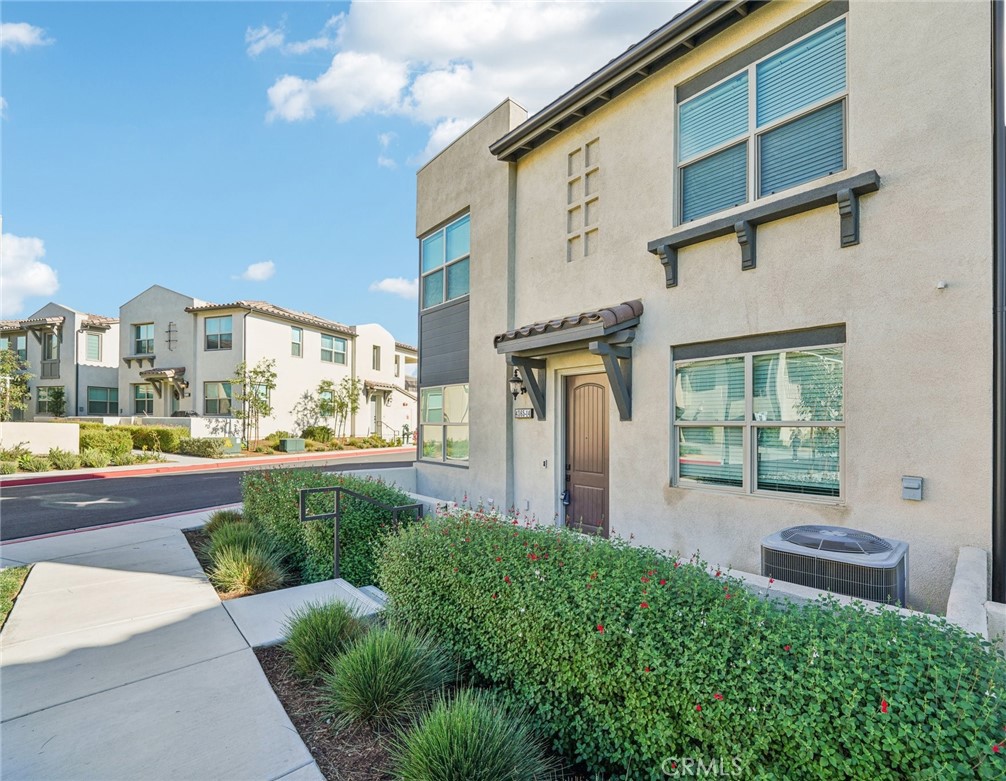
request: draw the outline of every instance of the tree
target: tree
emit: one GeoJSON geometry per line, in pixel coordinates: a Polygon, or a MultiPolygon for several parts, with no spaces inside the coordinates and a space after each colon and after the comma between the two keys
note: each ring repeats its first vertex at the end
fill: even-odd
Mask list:
{"type": "Polygon", "coordinates": [[[333,403],[338,427],[341,432],[341,436],[345,436],[345,426],[347,419],[352,419],[360,409],[360,400],[363,390],[363,385],[359,378],[353,377],[347,377],[342,380],[333,396],[333,403]]]}
{"type": "Polygon", "coordinates": [[[29,392],[29,382],[33,376],[27,370],[27,365],[13,348],[0,351],[0,421],[11,421],[16,412],[25,410],[28,406],[29,392]]]}
{"type": "Polygon", "coordinates": [[[317,390],[317,403],[318,413],[327,427],[329,424],[329,419],[336,416],[337,410],[336,400],[337,392],[333,381],[329,380],[324,380],[319,383],[317,390]]]}
{"type": "Polygon", "coordinates": [[[56,386],[48,388],[48,408],[49,414],[53,417],[63,417],[66,413],[66,395],[64,386],[56,386]]]}
{"type": "Polygon", "coordinates": [[[300,434],[309,428],[318,425],[322,418],[319,398],[314,395],[309,391],[304,391],[297,402],[291,410],[297,430],[297,433],[300,434]]]}
{"type": "Polygon", "coordinates": [[[246,442],[250,441],[252,432],[256,441],[260,438],[260,419],[271,417],[274,411],[271,402],[271,393],[276,388],[275,359],[262,359],[254,367],[248,367],[244,360],[235,368],[235,374],[230,381],[232,403],[241,405],[233,411],[233,416],[243,421],[243,437],[246,442]]]}

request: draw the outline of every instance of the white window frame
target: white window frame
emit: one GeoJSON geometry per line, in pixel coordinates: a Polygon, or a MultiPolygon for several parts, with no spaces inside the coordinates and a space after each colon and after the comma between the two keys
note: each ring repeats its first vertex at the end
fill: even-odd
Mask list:
{"type": "Polygon", "coordinates": [[[304,337],[304,330],[299,327],[291,327],[291,356],[300,358],[303,357],[304,337]]]}
{"type": "Polygon", "coordinates": [[[420,389],[417,408],[419,433],[418,442],[419,460],[428,463],[451,465],[461,467],[468,467],[470,460],[471,434],[470,407],[470,383],[453,383],[445,385],[426,386],[420,389]],[[423,421],[423,392],[441,390],[441,416],[443,417],[444,404],[443,400],[446,396],[446,390],[452,387],[469,387],[469,421],[465,423],[453,423],[444,421],[427,423],[423,421]],[[468,432],[469,457],[464,459],[454,458],[448,458],[447,453],[448,431],[452,429],[463,429],[468,432]],[[424,435],[427,428],[438,428],[441,432],[442,451],[439,458],[428,457],[423,454],[424,444],[424,435]]]}
{"type": "Polygon", "coordinates": [[[670,391],[670,438],[671,486],[692,490],[823,504],[841,504],[845,503],[847,475],[845,465],[846,431],[848,416],[845,402],[847,345],[843,343],[827,343],[801,347],[768,349],[756,351],[732,353],[692,359],[674,360],[672,355],[670,391]],[[754,377],[753,372],[754,358],[761,355],[771,355],[790,352],[806,352],[837,347],[842,350],[842,382],[843,394],[842,421],[763,421],[754,419],[753,408],[754,377]],[[839,437],[839,496],[824,496],[757,489],[757,431],[763,428],[769,429],[790,428],[837,428],[839,437]],[[675,391],[678,366],[730,359],[744,358],[744,416],[742,420],[726,421],[717,420],[681,421],[675,419],[675,391]],[[744,461],[741,487],[711,485],[680,477],[678,428],[742,428],[744,461]]]}
{"type": "Polygon", "coordinates": [[[346,365],[348,348],[346,339],[330,334],[321,334],[321,341],[320,360],[323,362],[341,365],[346,365]],[[325,347],[326,339],[332,339],[332,347],[325,347]],[[341,342],[342,350],[337,349],[341,342]],[[330,353],[330,357],[326,358],[326,353],[330,353]]]}
{"type": "Polygon", "coordinates": [[[96,361],[100,362],[102,360],[103,346],[102,334],[93,332],[85,332],[85,360],[90,361],[96,361]],[[90,357],[89,353],[92,336],[97,342],[97,356],[94,358],[90,357]]]}
{"type": "MultiPolygon", "coordinates": [[[[843,107],[843,165],[841,170],[848,169],[849,89],[848,39],[849,35],[848,15],[844,14],[828,21],[804,35],[789,42],[763,57],[734,72],[685,100],[675,104],[675,133],[674,154],[676,163],[674,220],[676,225],[686,224],[684,218],[684,168],[741,143],[746,145],[746,205],[773,197],[786,190],[760,196],[760,138],[775,129],[833,104],[841,103],[843,107]],[[777,119],[761,127],[757,127],[756,76],[758,65],[836,23],[846,19],[846,73],[844,90],[777,119]],[[733,137],[710,149],[683,159],[678,158],[680,126],[680,108],[742,73],[747,72],[748,106],[748,123],[746,132],[733,137]]],[[[687,224],[699,223],[744,204],[738,204],[693,218],[687,224]]]]}
{"type": "Polygon", "coordinates": [[[427,234],[420,239],[420,283],[419,294],[421,311],[426,311],[466,297],[470,295],[471,285],[470,275],[471,265],[471,225],[470,212],[466,212],[443,226],[427,234]],[[448,229],[467,218],[469,222],[469,245],[467,253],[454,258],[447,258],[447,233],[448,229]],[[452,266],[467,260],[469,264],[469,289],[465,293],[448,299],[448,269],[452,266]],[[439,233],[443,233],[444,261],[439,265],[425,272],[422,267],[423,259],[422,255],[424,242],[439,233]],[[438,272],[443,272],[442,282],[443,288],[441,301],[428,307],[424,306],[424,294],[426,278],[438,272]]]}

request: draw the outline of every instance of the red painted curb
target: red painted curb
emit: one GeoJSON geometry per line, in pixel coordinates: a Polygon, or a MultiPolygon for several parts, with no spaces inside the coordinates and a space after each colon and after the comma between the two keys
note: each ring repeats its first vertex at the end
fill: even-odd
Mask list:
{"type": "Polygon", "coordinates": [[[36,477],[0,481],[0,488],[97,479],[109,479],[171,473],[178,473],[217,470],[228,470],[238,468],[268,465],[272,464],[281,467],[288,464],[307,463],[314,461],[329,461],[359,456],[365,454],[393,454],[416,453],[414,446],[405,448],[384,448],[348,451],[336,451],[326,454],[313,454],[289,458],[279,461],[275,458],[252,458],[237,460],[232,463],[189,464],[153,467],[112,472],[95,472],[71,475],[44,475],[36,477]]]}

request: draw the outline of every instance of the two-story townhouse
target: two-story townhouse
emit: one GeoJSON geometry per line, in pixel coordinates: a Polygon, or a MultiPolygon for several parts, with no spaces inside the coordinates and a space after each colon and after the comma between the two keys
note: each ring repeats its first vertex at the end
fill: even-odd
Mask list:
{"type": "MultiPolygon", "coordinates": [[[[222,304],[211,303],[154,285],[121,307],[123,365],[120,375],[120,397],[129,400],[123,414],[162,417],[191,413],[203,417],[232,418],[236,403],[231,383],[241,362],[251,369],[264,360],[273,360],[277,383],[270,393],[271,416],[262,422],[261,435],[280,430],[299,435],[297,408],[305,393],[316,395],[323,380],[338,386],[346,378],[371,379],[382,386],[372,389],[384,410],[396,363],[406,364],[407,352],[396,351],[394,338],[379,326],[364,326],[366,335],[358,334],[358,328],[262,301],[239,301],[222,304]],[[387,370],[361,369],[377,359],[383,349],[386,356],[387,370]]],[[[358,414],[346,424],[346,434],[368,434],[373,419],[367,396],[361,394],[358,414]]],[[[397,415],[406,419],[415,419],[414,398],[410,407],[397,415]]]]}
{"type": "MultiPolygon", "coordinates": [[[[786,527],[809,524],[858,529],[909,543],[911,605],[943,609],[960,546],[991,547],[1003,513],[992,505],[1002,461],[993,468],[994,421],[993,332],[994,225],[993,172],[993,4],[726,1],[695,4],[531,117],[508,99],[418,171],[416,232],[420,242],[420,493],[451,498],[469,494],[577,528],[687,554],[697,551],[712,563],[757,573],[762,539],[786,527]]],[[[1002,553],[992,558],[996,573],[1006,567],[1002,553]]]]}
{"type": "Polygon", "coordinates": [[[408,379],[414,375],[417,358],[417,348],[397,341],[387,329],[376,323],[356,325],[358,376],[362,380],[366,410],[365,422],[356,429],[361,433],[374,434],[386,439],[392,439],[413,433],[416,427],[416,391],[406,387],[408,379]]]}
{"type": "Polygon", "coordinates": [[[25,319],[0,321],[0,350],[12,349],[16,351],[32,376],[29,384],[30,396],[26,409],[17,413],[19,419],[28,420],[50,417],[55,413],[53,389],[62,388],[64,404],[60,414],[67,416],[93,416],[118,413],[117,372],[119,343],[118,322],[115,318],[86,313],[51,302],[25,319]]]}

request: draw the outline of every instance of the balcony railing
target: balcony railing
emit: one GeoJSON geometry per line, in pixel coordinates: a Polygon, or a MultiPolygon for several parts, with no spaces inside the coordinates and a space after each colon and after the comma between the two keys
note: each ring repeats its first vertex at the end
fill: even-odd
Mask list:
{"type": "Polygon", "coordinates": [[[41,363],[41,370],[40,379],[58,379],[60,375],[58,360],[43,360],[41,363]]]}

